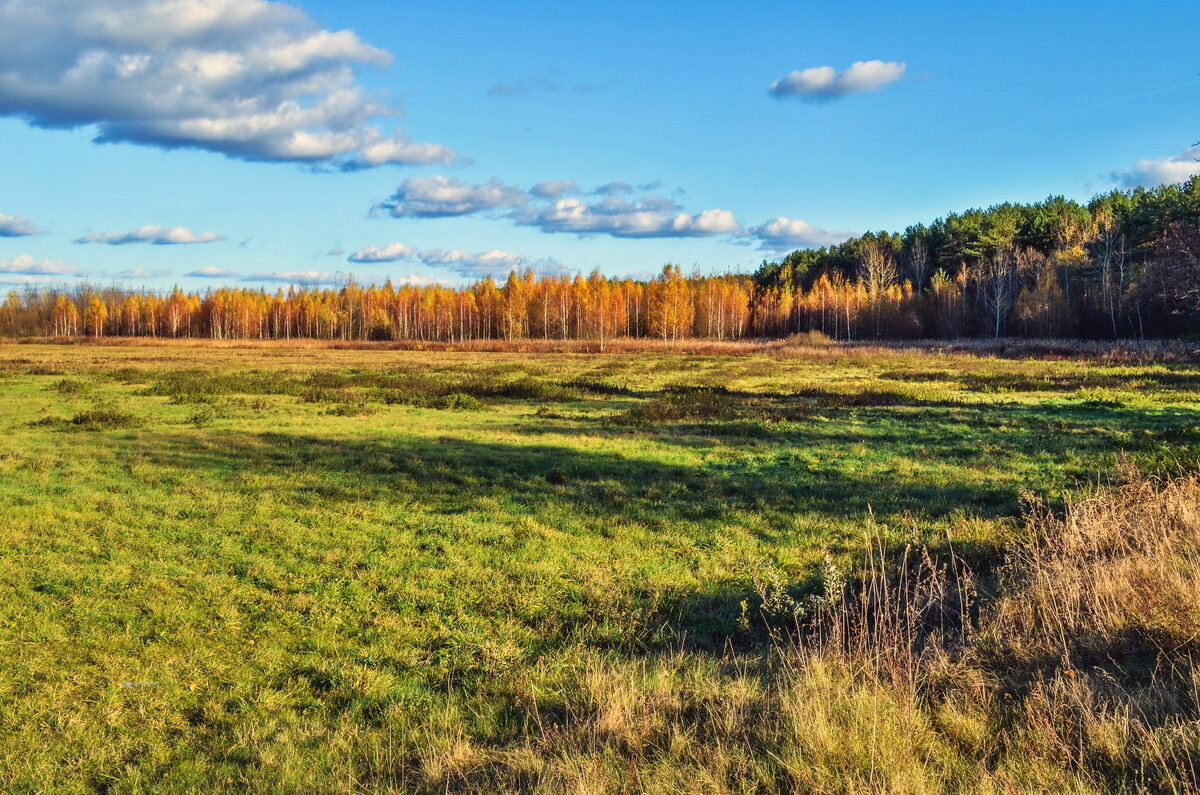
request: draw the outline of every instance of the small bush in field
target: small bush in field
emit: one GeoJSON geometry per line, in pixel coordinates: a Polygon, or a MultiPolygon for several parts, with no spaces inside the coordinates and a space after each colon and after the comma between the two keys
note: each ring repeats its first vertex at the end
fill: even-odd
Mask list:
{"type": "Polygon", "coordinates": [[[64,378],[52,384],[51,388],[55,391],[64,396],[71,396],[87,394],[90,391],[88,385],[81,381],[74,379],[64,378]]]}
{"type": "Polygon", "coordinates": [[[815,330],[806,332],[790,334],[784,341],[785,345],[789,347],[831,347],[837,345],[835,341],[827,335],[820,331],[815,330]]]}
{"type": "Polygon", "coordinates": [[[198,428],[209,427],[217,417],[217,412],[212,406],[205,406],[188,417],[188,422],[198,428]]]}
{"type": "Polygon", "coordinates": [[[78,428],[86,430],[103,430],[136,427],[142,424],[141,419],[135,415],[110,405],[102,405],[79,413],[70,419],[70,424],[78,428]]]}
{"type": "Polygon", "coordinates": [[[485,409],[484,404],[476,398],[471,395],[459,392],[454,392],[448,394],[430,398],[418,405],[428,408],[462,411],[480,411],[485,409]]]}
{"type": "Polygon", "coordinates": [[[617,424],[640,425],[688,420],[697,421],[727,420],[736,418],[738,408],[735,400],[724,387],[696,387],[680,386],[665,390],[662,397],[637,405],[615,419],[617,424]]]}
{"type": "Polygon", "coordinates": [[[379,409],[377,406],[371,405],[364,402],[342,402],[334,405],[326,409],[321,413],[326,416],[352,417],[365,416],[369,416],[378,413],[379,409]]]}

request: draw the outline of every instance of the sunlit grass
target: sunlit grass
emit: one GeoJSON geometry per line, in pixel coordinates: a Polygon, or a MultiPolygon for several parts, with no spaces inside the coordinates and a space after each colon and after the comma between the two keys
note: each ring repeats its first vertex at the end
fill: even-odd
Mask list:
{"type": "MultiPolygon", "coordinates": [[[[1119,457],[1155,474],[1191,468],[1199,451],[1200,366],[994,359],[963,355],[833,350],[712,356],[655,351],[609,355],[21,345],[0,348],[0,655],[0,785],[16,789],[434,789],[467,781],[503,748],[521,786],[566,779],[523,740],[566,718],[584,690],[616,721],[638,720],[635,706],[683,676],[704,692],[757,687],[755,678],[722,678],[732,653],[754,662],[770,647],[770,628],[744,617],[757,609],[763,571],[772,571],[797,599],[817,588],[826,552],[851,568],[868,529],[884,544],[924,543],[989,566],[1018,530],[1024,502],[1034,497],[1058,506],[1072,491],[1109,478],[1119,457]]],[[[743,771],[708,789],[788,780],[765,748],[739,750],[743,771]]],[[[932,781],[957,764],[942,747],[929,746],[932,781]]],[[[619,790],[621,763],[603,756],[589,761],[619,790]]],[[[887,717],[883,705],[881,732],[912,716],[887,717]]]]}

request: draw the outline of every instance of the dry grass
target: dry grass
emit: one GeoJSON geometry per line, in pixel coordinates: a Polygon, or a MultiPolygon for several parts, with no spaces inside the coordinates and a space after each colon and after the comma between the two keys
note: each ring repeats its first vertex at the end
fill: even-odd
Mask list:
{"type": "MultiPolygon", "coordinates": [[[[597,657],[563,678],[567,688],[558,714],[531,713],[529,729],[508,747],[475,747],[462,737],[421,758],[415,777],[429,790],[606,793],[629,792],[1200,792],[1200,671],[1195,654],[1200,636],[1200,483],[1193,477],[1158,485],[1138,476],[1121,488],[1074,502],[1060,518],[1041,508],[1030,510],[1024,538],[1014,546],[999,577],[1000,592],[991,599],[976,597],[976,585],[985,582],[951,555],[940,564],[924,551],[870,551],[861,577],[847,586],[836,571],[827,574],[825,595],[799,604],[769,584],[763,587],[760,617],[780,634],[768,656],[729,652],[722,661],[683,652],[636,661],[597,657]]],[[[540,701],[531,682],[530,705],[540,701]]]]}
{"type": "Polygon", "coordinates": [[[1159,488],[1146,479],[1136,478],[1120,490],[1076,502],[1063,519],[1041,509],[1033,518],[1039,537],[1013,549],[1013,589],[1023,597],[1000,600],[991,630],[1008,655],[1021,658],[1056,657],[1066,662],[1088,655],[1108,654],[1121,643],[1171,654],[1200,651],[1200,507],[1196,500],[1197,480],[1191,478],[1170,482],[1159,488]]]}
{"type": "Polygon", "coordinates": [[[720,340],[696,338],[675,341],[647,338],[614,338],[606,341],[573,339],[468,340],[453,342],[409,340],[375,341],[300,339],[228,339],[144,337],[39,337],[6,339],[2,344],[87,345],[106,347],[179,347],[265,350],[353,350],[555,354],[636,354],[659,353],[720,356],[775,355],[780,357],[834,360],[849,354],[879,358],[914,352],[968,355],[993,358],[1086,361],[1115,363],[1200,362],[1200,350],[1195,343],[1176,340],[1087,340],[1065,339],[1029,340],[1013,339],[899,340],[836,341],[819,332],[809,332],[780,339],[756,339],[720,340]]]}

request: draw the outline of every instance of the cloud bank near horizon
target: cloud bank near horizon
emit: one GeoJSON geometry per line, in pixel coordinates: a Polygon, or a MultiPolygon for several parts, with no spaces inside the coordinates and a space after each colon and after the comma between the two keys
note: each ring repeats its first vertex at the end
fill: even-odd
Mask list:
{"type": "Polygon", "coordinates": [[[10,259],[0,261],[0,274],[31,276],[70,276],[79,275],[83,272],[77,267],[62,260],[46,260],[38,261],[32,255],[22,254],[10,259]]]}
{"type": "Polygon", "coordinates": [[[1140,160],[1127,170],[1113,171],[1112,178],[1122,189],[1131,189],[1139,187],[1153,188],[1158,186],[1184,182],[1194,176],[1200,175],[1200,144],[1196,144],[1176,155],[1161,158],[1140,160]]]}
{"type": "Polygon", "coordinates": [[[649,183],[636,188],[627,182],[613,181],[590,191],[587,196],[602,197],[592,202],[566,195],[580,191],[577,184],[569,180],[540,182],[527,190],[494,178],[484,183],[472,184],[453,177],[436,176],[404,180],[390,197],[371,208],[371,215],[385,214],[395,218],[429,219],[484,215],[511,220],[517,225],[533,227],[547,233],[571,233],[582,237],[605,235],[620,238],[656,238],[707,237],[736,233],[742,228],[730,210],[708,209],[692,214],[673,200],[655,194],[627,199],[622,196],[660,187],[659,183],[649,183]]]}
{"type": "Polygon", "coordinates": [[[523,255],[495,249],[475,253],[457,249],[444,250],[440,249],[417,250],[398,241],[381,246],[370,246],[352,253],[346,260],[352,263],[371,264],[412,261],[431,267],[443,267],[464,278],[482,279],[487,276],[502,276],[522,267],[561,268],[557,260],[548,259],[531,262],[523,255]]]}
{"type": "Polygon", "coordinates": [[[75,244],[91,244],[124,245],[142,243],[156,245],[181,245],[210,243],[225,240],[224,236],[212,232],[196,233],[185,227],[167,227],[155,225],[147,225],[128,232],[118,233],[97,233],[89,234],[75,240],[75,244]]]}

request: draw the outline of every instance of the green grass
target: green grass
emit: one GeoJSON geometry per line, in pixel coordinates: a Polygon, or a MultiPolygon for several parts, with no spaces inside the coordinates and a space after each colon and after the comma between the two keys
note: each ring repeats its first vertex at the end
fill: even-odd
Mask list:
{"type": "Polygon", "coordinates": [[[837,352],[767,356],[501,354],[220,348],[101,348],[21,345],[0,350],[0,789],[69,791],[438,789],[461,747],[517,748],[534,730],[561,720],[587,666],[661,660],[684,649],[717,670],[730,653],[757,654],[769,629],[743,617],[760,604],[763,578],[775,578],[796,598],[819,589],[825,555],[850,566],[869,529],[888,544],[950,545],[984,567],[1018,528],[1023,502],[1033,496],[1054,505],[1129,459],[1150,473],[1191,469],[1200,455],[1200,366],[1025,361],[901,352],[837,352]]]}

